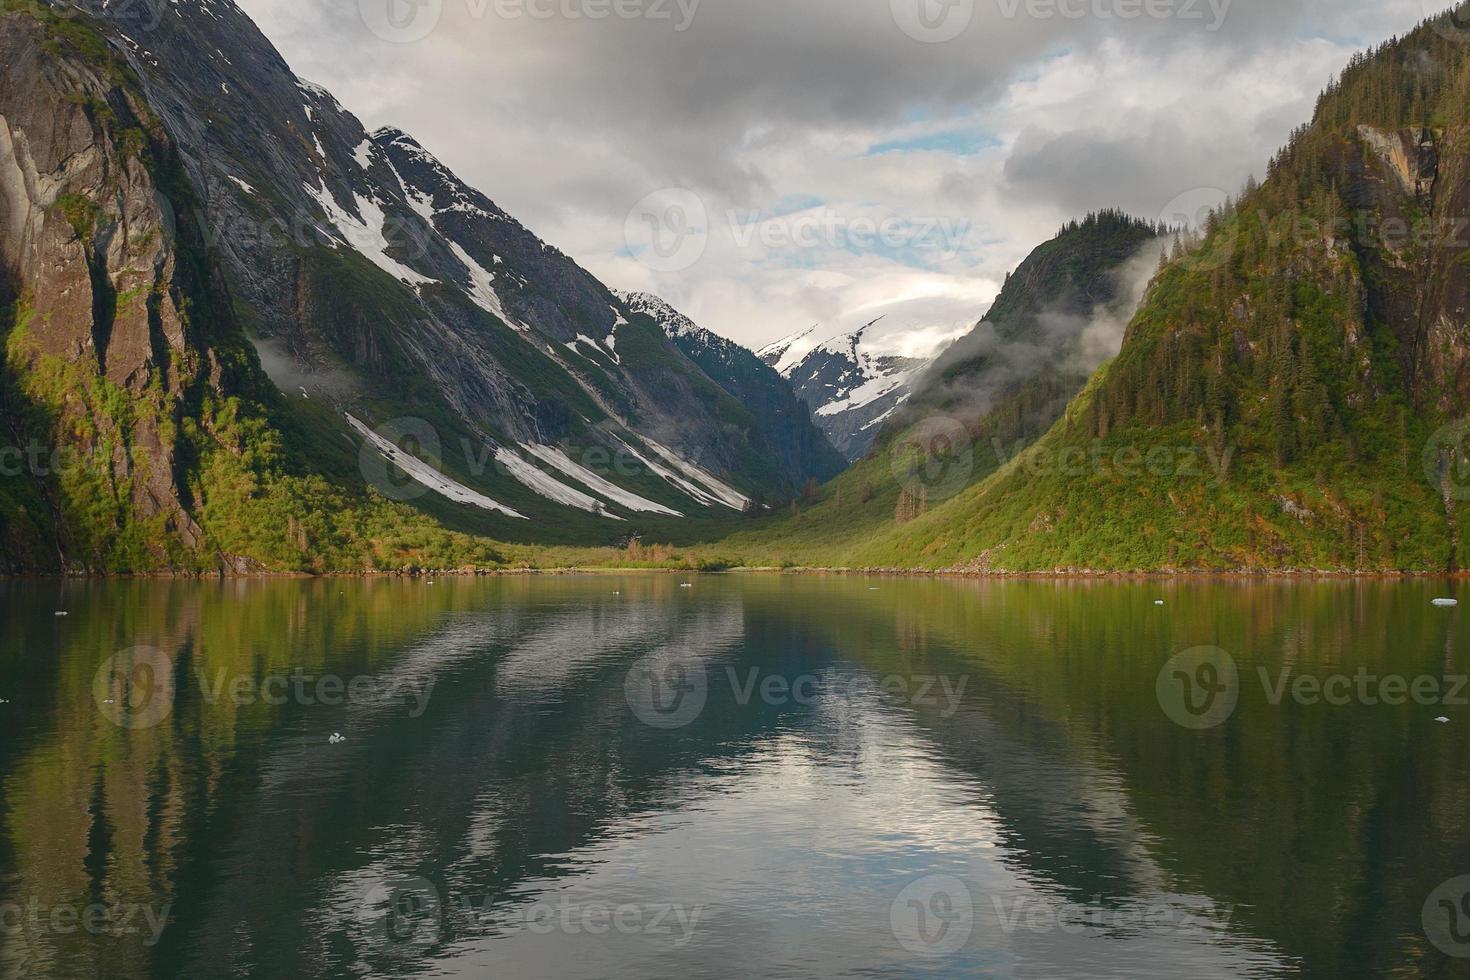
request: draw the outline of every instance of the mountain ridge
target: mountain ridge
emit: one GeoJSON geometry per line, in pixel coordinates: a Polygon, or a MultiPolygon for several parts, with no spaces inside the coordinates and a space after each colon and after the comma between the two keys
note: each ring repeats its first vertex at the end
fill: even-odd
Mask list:
{"type": "Polygon", "coordinates": [[[98,570],[327,569],[416,560],[319,512],[314,496],[340,515],[367,508],[380,535],[432,541],[440,557],[493,562],[490,540],[612,541],[636,514],[641,524],[750,509],[756,496],[778,498],[792,486],[752,416],[688,359],[651,321],[629,314],[610,290],[459,179],[408,135],[388,127],[370,134],[323,88],[299,79],[243,12],[226,0],[175,8],[145,32],[132,26],[126,4],[89,14],[62,4],[4,1],[0,19],[9,46],[5,135],[11,163],[0,181],[9,236],[0,251],[7,278],[7,427],[18,443],[75,449],[79,425],[150,457],[148,465],[79,474],[22,473],[7,488],[6,568],[98,570]],[[43,182],[30,152],[60,121],[71,146],[43,182]],[[241,472],[225,477],[217,411],[226,411],[241,472]],[[123,246],[128,227],[156,239],[153,257],[123,246]],[[400,445],[403,428],[429,437],[435,454],[400,445]],[[53,378],[63,375],[88,397],[70,405],[53,378]],[[81,173],[64,160],[97,160],[96,172],[81,173]],[[388,456],[390,484],[371,479],[388,456]]]}
{"type": "Polygon", "coordinates": [[[911,383],[928,361],[924,359],[873,353],[863,348],[863,337],[886,318],[882,314],[852,331],[838,333],[808,347],[799,347],[800,343],[823,326],[819,324],[762,348],[756,355],[781,374],[810,409],[815,421],[846,459],[856,461],[868,452],[883,422],[909,394],[911,383]]]}
{"type": "Polygon", "coordinates": [[[688,358],[755,416],[767,441],[780,460],[791,491],[802,490],[809,481],[824,482],[839,474],[848,463],[814,424],[810,412],[779,373],[746,348],[699,326],[660,297],[644,292],[618,293],[630,312],[650,315],[688,358]]]}

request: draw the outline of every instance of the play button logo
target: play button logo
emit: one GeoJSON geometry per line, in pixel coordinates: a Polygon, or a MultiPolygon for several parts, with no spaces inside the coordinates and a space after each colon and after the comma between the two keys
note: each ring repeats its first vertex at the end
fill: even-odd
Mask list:
{"type": "Polygon", "coordinates": [[[443,12],[443,0],[358,0],[359,13],[364,23],[374,35],[390,43],[405,44],[424,40],[437,27],[443,12]]]}

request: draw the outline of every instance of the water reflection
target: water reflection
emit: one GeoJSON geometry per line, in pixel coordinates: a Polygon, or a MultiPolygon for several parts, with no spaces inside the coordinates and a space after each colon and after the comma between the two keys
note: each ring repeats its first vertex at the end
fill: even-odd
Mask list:
{"type": "Polygon", "coordinates": [[[990,583],[763,577],[622,578],[329,582],[0,584],[0,875],[0,969],[13,976],[474,975],[504,971],[523,976],[930,975],[1109,976],[1454,975],[1456,963],[1425,934],[1424,906],[1438,884],[1470,870],[1465,824],[1470,715],[1456,705],[1314,704],[1270,696],[1283,674],[1447,675],[1466,669],[1454,613],[1429,610],[1429,585],[990,583]],[[1171,657],[1202,644],[1228,650],[1238,668],[1238,703],[1217,727],[1192,731],[1174,723],[1157,699],[1158,674],[1171,657]],[[115,657],[138,646],[161,650],[171,671],[164,686],[115,657]]]}

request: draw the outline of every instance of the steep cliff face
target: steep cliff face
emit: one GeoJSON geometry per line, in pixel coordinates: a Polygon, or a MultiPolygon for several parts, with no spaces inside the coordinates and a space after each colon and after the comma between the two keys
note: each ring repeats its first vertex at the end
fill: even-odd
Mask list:
{"type": "Polygon", "coordinates": [[[325,90],[296,76],[249,18],[230,0],[177,5],[144,33],[120,19],[102,25],[139,74],[149,101],[175,138],[185,169],[203,201],[204,225],[243,323],[291,369],[274,371],[289,391],[303,372],[372,423],[384,407],[367,403],[391,388],[402,413],[447,406],[466,436],[510,448],[527,445],[618,450],[620,439],[652,452],[645,437],[722,478],[753,490],[771,489],[776,467],[747,414],[681,354],[652,323],[633,323],[612,291],[457,177],[407,134],[390,128],[371,134],[325,90]],[[345,373],[356,385],[332,389],[345,373]]]}
{"type": "Polygon", "coordinates": [[[1470,131],[1464,124],[1433,128],[1416,126],[1387,130],[1361,124],[1334,172],[1347,213],[1359,216],[1357,232],[1347,236],[1363,270],[1367,318],[1390,327],[1401,351],[1401,362],[1414,400],[1439,412],[1453,412],[1470,402],[1469,352],[1465,345],[1465,325],[1470,319],[1470,269],[1463,261],[1470,247],[1470,131]]]}
{"type": "Polygon", "coordinates": [[[810,480],[825,482],[841,472],[847,463],[813,422],[810,411],[781,376],[750,350],[700,327],[662,299],[647,293],[619,294],[631,312],[651,316],[682,353],[753,415],[767,444],[780,463],[787,490],[798,491],[810,480]]]}
{"type": "Polygon", "coordinates": [[[0,272],[7,308],[3,415],[7,448],[0,484],[14,506],[3,507],[0,567],[66,564],[68,554],[88,564],[132,555],[162,566],[201,544],[201,530],[189,512],[189,491],[179,477],[183,453],[178,426],[205,394],[233,381],[228,325],[221,330],[224,350],[195,325],[215,300],[190,258],[187,230],[182,238],[169,192],[177,194],[174,147],[118,60],[96,45],[97,39],[62,22],[49,31],[29,16],[0,14],[0,272]]]}

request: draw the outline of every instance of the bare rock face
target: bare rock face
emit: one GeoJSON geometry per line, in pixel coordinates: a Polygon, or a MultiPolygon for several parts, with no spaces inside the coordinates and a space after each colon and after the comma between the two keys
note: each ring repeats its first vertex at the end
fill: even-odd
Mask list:
{"type": "Polygon", "coordinates": [[[1438,156],[1434,131],[1422,127],[1389,132],[1367,125],[1359,125],[1358,133],[1365,146],[1374,153],[1392,178],[1396,180],[1401,193],[1420,200],[1427,200],[1432,192],[1437,172],[1438,156]]]}
{"type": "MultiPolygon", "coordinates": [[[[170,153],[171,146],[136,96],[120,83],[115,63],[94,64],[47,37],[44,28],[29,16],[0,16],[0,278],[18,313],[9,338],[6,368],[34,409],[51,414],[53,443],[29,465],[50,469],[65,444],[67,464],[125,508],[190,549],[198,544],[199,530],[184,506],[170,430],[188,386],[199,380],[200,357],[186,327],[189,285],[180,281],[174,211],[159,188],[153,158],[170,153]]],[[[157,559],[168,561],[160,539],[157,559]]]]}
{"type": "Polygon", "coordinates": [[[1439,130],[1416,127],[1391,132],[1360,125],[1361,156],[1347,158],[1338,177],[1346,199],[1355,207],[1354,227],[1346,230],[1362,267],[1367,271],[1365,297],[1369,315],[1392,328],[1398,341],[1400,361],[1416,401],[1438,412],[1452,412],[1470,402],[1470,270],[1463,260],[1470,251],[1470,131],[1462,125],[1439,130]]]}

